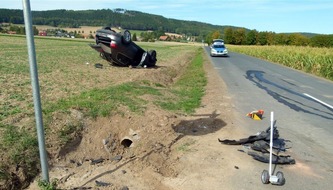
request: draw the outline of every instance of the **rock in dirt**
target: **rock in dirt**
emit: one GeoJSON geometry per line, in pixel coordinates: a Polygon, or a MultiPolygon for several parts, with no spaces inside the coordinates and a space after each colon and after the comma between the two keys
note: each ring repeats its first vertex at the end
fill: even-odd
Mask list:
{"type": "Polygon", "coordinates": [[[99,158],[101,159],[97,159],[93,160],[95,159],[91,160],[91,165],[95,165],[96,164],[101,163],[106,159],[103,158],[99,158]]]}
{"type": "Polygon", "coordinates": [[[118,155],[116,156],[111,160],[117,161],[120,161],[122,158],[122,156],[120,155],[118,155]]]}
{"type": "Polygon", "coordinates": [[[110,183],[99,181],[96,180],[95,182],[97,186],[109,186],[113,184],[110,183]]]}

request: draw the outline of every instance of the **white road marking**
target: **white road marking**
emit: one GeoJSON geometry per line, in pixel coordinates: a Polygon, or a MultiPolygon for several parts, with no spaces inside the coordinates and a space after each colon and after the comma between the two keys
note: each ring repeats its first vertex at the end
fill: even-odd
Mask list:
{"type": "Polygon", "coordinates": [[[333,106],[326,103],[310,95],[306,93],[304,93],[302,94],[322,104],[332,109],[333,109],[333,106]]]}

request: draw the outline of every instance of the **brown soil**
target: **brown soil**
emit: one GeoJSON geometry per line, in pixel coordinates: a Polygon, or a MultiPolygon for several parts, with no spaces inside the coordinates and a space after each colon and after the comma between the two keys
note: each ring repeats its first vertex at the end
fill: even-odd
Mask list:
{"type": "MultiPolygon", "coordinates": [[[[194,115],[180,115],[162,110],[150,104],[143,115],[133,114],[124,109],[122,114],[117,115],[107,118],[98,118],[94,120],[86,120],[78,110],[72,110],[70,115],[55,114],[53,119],[57,121],[52,127],[56,127],[72,120],[83,123],[84,129],[82,134],[78,134],[75,141],[61,150],[54,147],[50,149],[51,161],[50,172],[50,180],[58,179],[58,187],[62,189],[100,189],[173,190],[180,189],[184,190],[201,189],[221,189],[221,185],[228,187],[232,182],[227,180],[229,176],[234,175],[236,162],[241,165],[249,159],[244,153],[246,160],[241,156],[231,156],[238,153],[233,148],[221,145],[218,141],[219,137],[237,138],[244,135],[233,123],[234,118],[231,98],[227,96],[225,86],[223,82],[207,59],[204,65],[208,79],[208,84],[206,88],[206,95],[203,97],[201,107],[197,109],[194,115]],[[230,156],[224,156],[228,151],[230,156]]],[[[158,70],[152,70],[149,77],[156,81],[162,74],[158,70]]],[[[169,84],[175,79],[164,78],[162,83],[169,84]]],[[[27,189],[39,189],[36,181],[27,189]]],[[[182,68],[175,64],[175,68],[182,68]]]]}

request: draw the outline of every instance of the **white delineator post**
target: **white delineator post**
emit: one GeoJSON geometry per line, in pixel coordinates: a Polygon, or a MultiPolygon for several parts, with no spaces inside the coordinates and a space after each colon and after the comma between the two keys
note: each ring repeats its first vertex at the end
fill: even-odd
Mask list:
{"type": "Polygon", "coordinates": [[[274,128],[273,130],[274,126],[273,128],[274,122],[274,114],[275,113],[271,112],[271,117],[270,115],[271,120],[270,133],[270,153],[269,168],[269,174],[271,177],[272,173],[272,155],[273,139],[273,132],[274,128]]]}

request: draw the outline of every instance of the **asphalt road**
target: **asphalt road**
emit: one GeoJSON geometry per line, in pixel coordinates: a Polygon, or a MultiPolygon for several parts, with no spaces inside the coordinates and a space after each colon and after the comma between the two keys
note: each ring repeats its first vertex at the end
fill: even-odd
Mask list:
{"type": "MultiPolygon", "coordinates": [[[[236,115],[240,119],[234,122],[241,126],[251,135],[263,130],[270,126],[270,112],[274,112],[274,117],[277,122],[276,125],[280,133],[280,137],[291,141],[292,148],[290,150],[292,156],[296,161],[296,165],[280,167],[286,178],[286,184],[278,189],[332,189],[333,177],[333,82],[298,71],[273,63],[241,54],[230,52],[228,57],[211,57],[211,62],[227,86],[228,90],[228,94],[232,99],[236,115]],[[246,113],[259,109],[265,110],[263,121],[256,121],[246,117],[246,113]]],[[[208,57],[209,55],[209,47],[205,47],[208,57]]],[[[239,188],[247,189],[240,185],[239,188]]]]}

